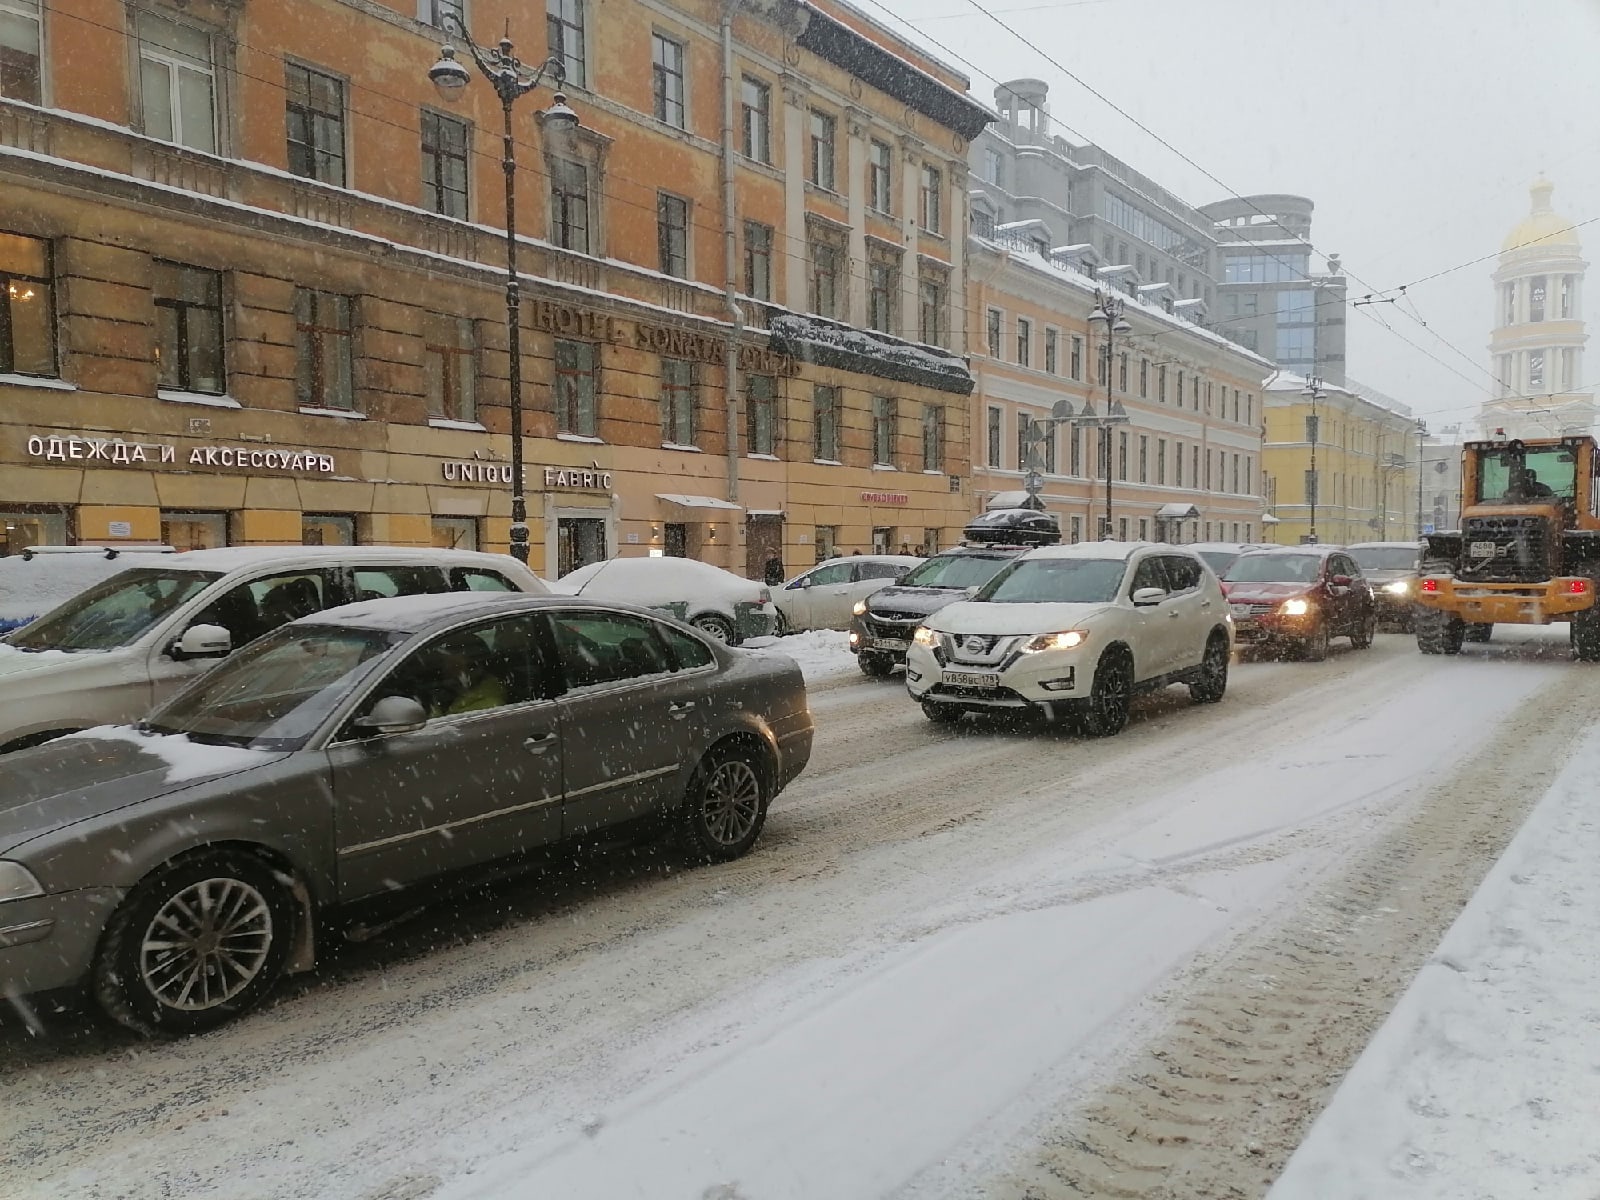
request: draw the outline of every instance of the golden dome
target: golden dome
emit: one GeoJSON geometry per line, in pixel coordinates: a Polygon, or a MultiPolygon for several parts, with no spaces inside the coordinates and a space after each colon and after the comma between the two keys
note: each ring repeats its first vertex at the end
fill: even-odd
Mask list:
{"type": "Polygon", "coordinates": [[[1520,248],[1531,248],[1534,244],[1571,247],[1575,252],[1581,246],[1578,234],[1571,221],[1551,211],[1550,200],[1555,185],[1541,175],[1530,188],[1532,202],[1530,213],[1507,236],[1502,245],[1501,254],[1520,248]]]}

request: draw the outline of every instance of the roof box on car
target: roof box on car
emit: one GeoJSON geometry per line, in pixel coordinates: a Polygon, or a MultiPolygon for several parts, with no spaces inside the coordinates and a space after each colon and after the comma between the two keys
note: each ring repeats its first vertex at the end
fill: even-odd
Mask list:
{"type": "Polygon", "coordinates": [[[1037,546],[1058,544],[1061,539],[1060,527],[1054,514],[1026,509],[1002,509],[985,513],[971,521],[963,530],[964,539],[973,543],[1037,546]]]}

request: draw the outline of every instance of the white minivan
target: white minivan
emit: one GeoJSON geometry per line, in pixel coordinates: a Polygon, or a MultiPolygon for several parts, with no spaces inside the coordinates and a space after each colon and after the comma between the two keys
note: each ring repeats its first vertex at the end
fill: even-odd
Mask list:
{"type": "Polygon", "coordinates": [[[546,593],[548,589],[528,568],[506,555],[422,548],[277,546],[207,549],[153,557],[91,587],[0,639],[0,753],[23,748],[81,728],[135,721],[221,657],[283,623],[343,604],[386,597],[473,590],[546,593]]]}

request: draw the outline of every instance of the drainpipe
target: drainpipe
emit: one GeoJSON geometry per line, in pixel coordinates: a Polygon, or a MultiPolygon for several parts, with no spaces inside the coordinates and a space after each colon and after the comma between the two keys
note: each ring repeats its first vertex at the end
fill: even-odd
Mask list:
{"type": "Polygon", "coordinates": [[[725,392],[727,435],[727,500],[733,504],[739,501],[739,384],[738,353],[745,325],[743,311],[738,299],[735,175],[735,109],[732,19],[737,0],[724,0],[721,17],[723,116],[721,156],[725,260],[725,300],[730,324],[725,353],[725,392]]]}

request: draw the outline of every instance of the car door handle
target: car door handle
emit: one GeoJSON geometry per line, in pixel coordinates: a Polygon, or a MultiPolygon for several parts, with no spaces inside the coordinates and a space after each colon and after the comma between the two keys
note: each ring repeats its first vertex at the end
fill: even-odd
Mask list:
{"type": "Polygon", "coordinates": [[[1173,609],[1168,612],[1169,619],[1178,619],[1182,614],[1177,609],[1173,609]]]}
{"type": "Polygon", "coordinates": [[[557,734],[553,732],[525,739],[522,746],[532,754],[543,754],[557,741],[557,734]]]}
{"type": "Polygon", "coordinates": [[[696,708],[696,701],[685,701],[685,702],[669,704],[668,711],[675,719],[681,720],[685,718],[690,711],[696,708]]]}
{"type": "Polygon", "coordinates": [[[1212,606],[1212,602],[1208,599],[1201,601],[1200,607],[1203,609],[1208,609],[1212,606]]]}

